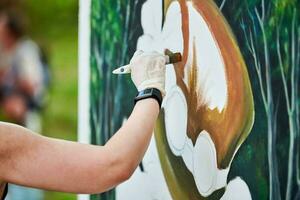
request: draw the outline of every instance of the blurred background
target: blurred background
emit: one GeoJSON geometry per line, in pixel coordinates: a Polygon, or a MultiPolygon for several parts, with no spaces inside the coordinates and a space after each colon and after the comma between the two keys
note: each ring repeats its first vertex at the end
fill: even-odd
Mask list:
{"type": "MultiPolygon", "coordinates": [[[[41,1],[31,0],[0,0],[0,8],[3,10],[8,9],[12,9],[16,10],[22,14],[26,22],[26,33],[45,53],[48,63],[50,74],[50,83],[47,89],[45,102],[39,113],[41,121],[41,131],[43,135],[51,137],[59,138],[76,141],[77,139],[77,62],[78,58],[77,54],[78,36],[78,0],[45,0],[41,1]]],[[[67,200],[76,199],[76,195],[58,193],[45,191],[43,199],[48,200],[67,200]]],[[[6,120],[1,117],[1,120],[6,120]]]]}

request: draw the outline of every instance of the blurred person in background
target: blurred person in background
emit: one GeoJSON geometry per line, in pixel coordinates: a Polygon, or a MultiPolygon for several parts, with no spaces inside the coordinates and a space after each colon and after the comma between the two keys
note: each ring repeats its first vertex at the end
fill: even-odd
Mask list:
{"type": "Polygon", "coordinates": [[[6,118],[13,122],[23,125],[37,132],[41,132],[39,122],[33,123],[33,115],[42,107],[48,76],[46,70],[45,63],[42,58],[40,49],[32,40],[25,36],[25,27],[23,21],[24,17],[12,11],[4,11],[0,11],[0,95],[1,107],[6,118]]]}
{"type": "MultiPolygon", "coordinates": [[[[46,63],[42,58],[41,52],[37,44],[25,35],[24,17],[11,10],[2,10],[0,13],[0,101],[2,113],[7,120],[24,126],[36,132],[41,132],[41,121],[38,112],[43,105],[44,96],[46,91],[46,87],[49,79],[46,63]]],[[[28,190],[24,188],[16,186],[10,186],[9,199],[12,200],[27,199],[34,200],[38,200],[42,199],[42,195],[41,191],[35,190],[28,190]]]]}

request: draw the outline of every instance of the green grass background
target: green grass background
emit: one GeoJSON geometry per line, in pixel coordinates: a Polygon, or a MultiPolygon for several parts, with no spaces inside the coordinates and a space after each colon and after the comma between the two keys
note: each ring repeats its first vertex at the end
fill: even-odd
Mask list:
{"type": "MultiPolygon", "coordinates": [[[[43,113],[43,134],[47,136],[52,137],[76,141],[77,139],[77,90],[77,36],[75,30],[67,35],[61,35],[61,37],[48,38],[51,42],[51,60],[53,79],[53,84],[50,90],[50,94],[49,103],[43,113]]],[[[75,195],[64,194],[52,192],[45,192],[45,200],[68,200],[75,199],[75,195]]]]}
{"type": "MultiPolygon", "coordinates": [[[[52,84],[49,91],[49,100],[42,114],[43,118],[43,135],[58,138],[75,141],[77,140],[77,103],[78,93],[77,88],[78,72],[77,68],[78,60],[78,0],[45,0],[41,1],[31,0],[25,0],[21,5],[29,20],[28,32],[30,36],[34,38],[44,48],[48,54],[52,76],[52,84]]],[[[76,199],[76,195],[72,194],[68,194],[46,191],[45,194],[45,200],[71,200],[76,199]]]]}

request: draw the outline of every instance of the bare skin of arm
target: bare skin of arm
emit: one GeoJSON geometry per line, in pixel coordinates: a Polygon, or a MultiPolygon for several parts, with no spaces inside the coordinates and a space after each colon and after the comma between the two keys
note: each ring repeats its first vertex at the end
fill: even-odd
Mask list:
{"type": "Polygon", "coordinates": [[[130,177],[142,159],[145,152],[149,144],[157,117],[159,113],[159,107],[157,102],[153,99],[146,99],[138,102],[128,120],[112,138],[108,142],[105,146],[95,146],[44,137],[33,133],[27,129],[12,124],[4,123],[0,123],[0,183],[7,182],[37,188],[64,192],[93,194],[91,193],[100,193],[109,190],[130,177]]]}
{"type": "Polygon", "coordinates": [[[4,195],[5,183],[0,181],[0,200],[3,195],[4,195]]]}

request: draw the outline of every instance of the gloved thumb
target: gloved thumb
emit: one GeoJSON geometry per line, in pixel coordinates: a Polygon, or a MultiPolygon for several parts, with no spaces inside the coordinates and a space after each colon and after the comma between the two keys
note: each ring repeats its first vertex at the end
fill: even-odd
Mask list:
{"type": "Polygon", "coordinates": [[[144,53],[144,51],[142,50],[138,50],[134,53],[133,57],[139,56],[140,55],[144,53]]]}

